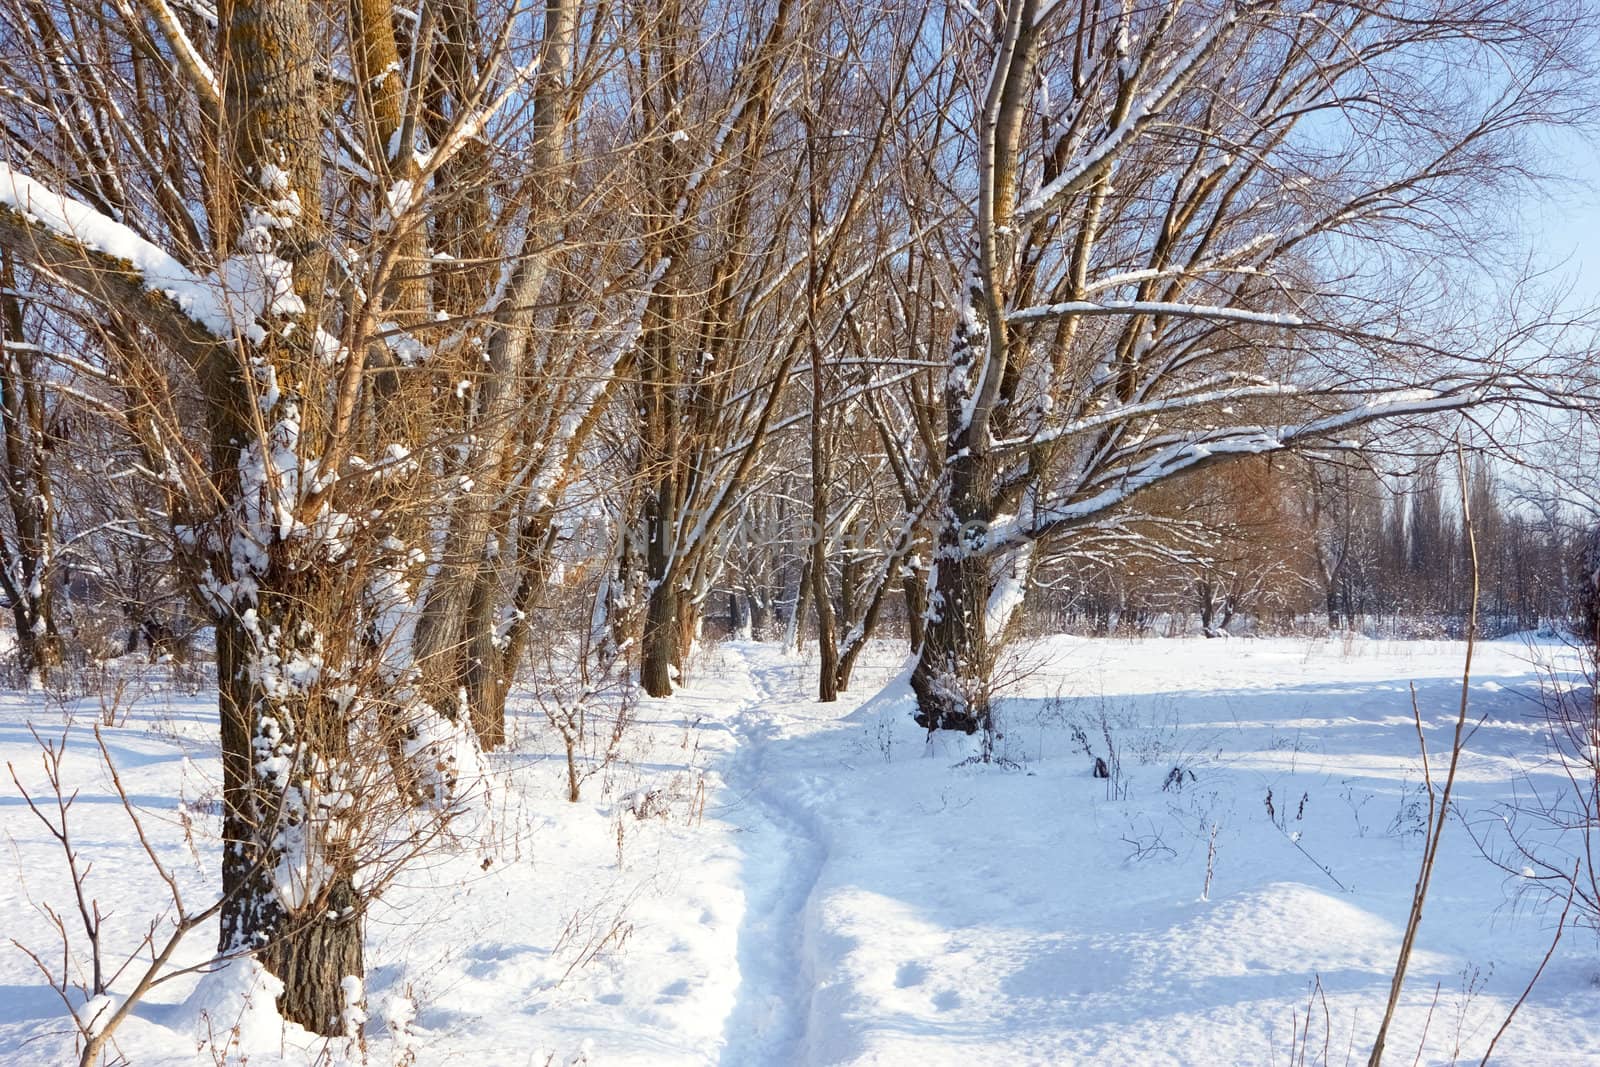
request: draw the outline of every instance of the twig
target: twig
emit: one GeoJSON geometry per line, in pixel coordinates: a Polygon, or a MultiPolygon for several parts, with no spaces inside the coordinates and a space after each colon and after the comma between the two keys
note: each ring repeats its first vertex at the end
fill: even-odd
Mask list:
{"type": "Polygon", "coordinates": [[[1544,956],[1524,990],[1512,1007],[1491,1040],[1480,1062],[1480,1067],[1486,1066],[1495,1047],[1532,991],[1554,953],[1566,928],[1566,920],[1577,890],[1579,870],[1575,865],[1568,894],[1552,941],[1544,956]]]}
{"type": "Polygon", "coordinates": [[[1423,1053],[1425,1049],[1427,1037],[1431,1029],[1431,1024],[1437,1005],[1442,987],[1442,982],[1436,982],[1435,989],[1422,1030],[1416,1055],[1414,1059],[1413,1067],[1420,1067],[1423,1053]]]}
{"type": "Polygon", "coordinates": [[[1351,892],[1350,888],[1340,881],[1334,874],[1330,866],[1324,864],[1315,857],[1301,845],[1295,834],[1280,830],[1284,837],[1304,856],[1339,888],[1343,892],[1351,892]]]}
{"type": "MultiPolygon", "coordinates": [[[[1459,704],[1447,776],[1436,801],[1424,742],[1423,764],[1429,799],[1429,835],[1420,866],[1404,936],[1394,970],[1388,999],[1368,1062],[1368,1067],[1380,1067],[1386,1038],[1398,1004],[1449,812],[1450,800],[1460,761],[1469,707],[1471,670],[1476,639],[1480,591],[1480,567],[1468,489],[1464,453],[1458,438],[1456,447],[1463,514],[1471,565],[1471,599],[1459,704]]],[[[1422,729],[1413,686],[1413,713],[1420,738],[1422,729]]]]}

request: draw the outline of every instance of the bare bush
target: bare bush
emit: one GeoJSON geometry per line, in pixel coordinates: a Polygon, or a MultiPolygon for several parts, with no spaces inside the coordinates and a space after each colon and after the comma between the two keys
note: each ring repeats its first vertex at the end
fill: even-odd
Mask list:
{"type": "Polygon", "coordinates": [[[166,981],[218,966],[221,956],[183,967],[169,967],[174,953],[190,935],[220,912],[224,902],[218,899],[195,911],[186,906],[178,879],[161,859],[127,793],[98,725],[93,728],[100,758],[149,865],[168,891],[168,905],[150,921],[143,937],[131,948],[112,949],[103,939],[101,900],[89,881],[94,859],[84,856],[74,838],[70,816],[79,793],[65,782],[61,768],[68,738],[44,739],[35,731],[43,773],[51,791],[49,797],[37,797],[24,786],[15,766],[8,763],[11,778],[27,805],[57,843],[72,886],[76,924],[46,900],[35,904],[58,934],[61,963],[51,966],[42,949],[25,946],[13,938],[10,943],[27,955],[62,1002],[78,1029],[81,1067],[95,1067],[123,1021],[150,991],[166,981]],[[119,990],[112,989],[132,967],[131,982],[119,990]]]}

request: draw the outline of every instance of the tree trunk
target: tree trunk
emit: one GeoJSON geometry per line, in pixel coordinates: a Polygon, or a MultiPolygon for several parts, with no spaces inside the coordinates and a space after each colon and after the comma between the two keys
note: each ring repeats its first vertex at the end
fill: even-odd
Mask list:
{"type": "MultiPolygon", "coordinates": [[[[855,663],[873,633],[893,587],[893,576],[906,568],[905,562],[911,548],[911,541],[908,535],[890,554],[877,575],[868,600],[858,619],[852,624],[842,645],[835,671],[838,691],[847,691],[855,663]]],[[[856,577],[845,583],[847,588],[859,592],[860,578],[856,577]]],[[[846,599],[848,605],[856,599],[854,593],[846,599]]],[[[848,612],[845,617],[847,621],[856,616],[848,612]]]]}
{"type": "Polygon", "coordinates": [[[505,708],[509,682],[495,638],[499,583],[497,567],[485,566],[476,577],[465,620],[463,680],[472,727],[482,749],[491,750],[504,745],[506,737],[505,708]]]}
{"type": "Polygon", "coordinates": [[[940,534],[940,558],[936,568],[932,607],[925,627],[923,641],[910,681],[919,703],[915,720],[927,730],[952,729],[970,734],[992,726],[988,687],[993,664],[984,629],[984,611],[992,591],[988,567],[983,558],[961,553],[957,544],[960,527],[947,522],[940,534]]]}
{"type": "Polygon", "coordinates": [[[324,904],[314,915],[297,914],[259,955],[265,967],[284,983],[285,989],[277,1004],[283,1017],[298,1022],[312,1032],[334,1036],[345,1032],[343,978],[364,975],[362,905],[348,875],[340,875],[328,886],[324,904]]]}
{"type": "Polygon", "coordinates": [[[995,578],[989,564],[989,531],[1001,491],[998,462],[989,453],[991,439],[1002,435],[1016,380],[1010,361],[1012,342],[1005,317],[1006,293],[1001,277],[1009,272],[1016,238],[1012,225],[1021,133],[1028,99],[1034,91],[1033,66],[1035,0],[1005,4],[994,68],[982,108],[977,166],[979,190],[974,264],[965,286],[951,344],[949,370],[944,383],[946,484],[934,557],[934,587],[924,641],[910,680],[918,699],[917,721],[926,728],[994,733],[990,692],[997,649],[1009,618],[989,621],[995,578]]]}
{"type": "Polygon", "coordinates": [[[1203,635],[1207,637],[1214,636],[1213,626],[1217,605],[1215,588],[1209,581],[1201,580],[1196,584],[1196,592],[1203,635]]]}
{"type": "MultiPolygon", "coordinates": [[[[951,729],[970,733],[993,727],[988,691],[994,659],[987,639],[985,617],[994,582],[985,555],[991,511],[992,463],[982,455],[987,428],[974,427],[970,397],[970,368],[987,346],[987,336],[971,306],[958,320],[952,347],[952,369],[944,398],[949,429],[946,466],[948,474],[945,504],[934,550],[933,585],[922,645],[910,681],[918,700],[917,722],[928,730],[951,729]]],[[[967,298],[975,306],[983,297],[974,289],[967,298]]]]}
{"type": "Polygon", "coordinates": [[[50,572],[54,555],[54,496],[45,447],[45,400],[42,383],[35,371],[33,352],[26,346],[24,315],[10,254],[0,251],[0,374],[0,421],[3,425],[4,490],[13,522],[14,544],[0,544],[0,587],[10,602],[15,622],[19,668],[24,678],[41,684],[62,660],[61,642],[54,618],[54,580],[50,572]]]}
{"type": "Polygon", "coordinates": [[[924,641],[924,618],[927,608],[927,596],[925,579],[912,567],[906,566],[902,576],[902,590],[904,599],[910,648],[913,654],[920,652],[924,641]]]}
{"type": "Polygon", "coordinates": [[[805,638],[807,617],[812,589],[811,576],[811,560],[808,554],[802,566],[795,601],[795,605],[789,621],[787,639],[786,643],[789,650],[798,652],[803,646],[805,638]]]}
{"type": "Polygon", "coordinates": [[[640,683],[648,695],[655,697],[671,696],[673,689],[672,669],[678,654],[678,640],[679,630],[677,590],[667,581],[655,585],[651,590],[645,615],[644,630],[641,643],[640,683]]]}
{"type": "MultiPolygon", "coordinates": [[[[285,985],[277,1006],[284,1018],[323,1036],[343,1033],[343,977],[363,977],[364,908],[352,884],[354,858],[341,852],[338,775],[350,759],[348,725],[338,703],[318,686],[302,691],[272,673],[301,655],[326,651],[319,637],[334,627],[341,608],[337,585],[301,569],[268,566],[252,614],[218,621],[219,702],[224,768],[223,893],[219,948],[224,954],[248,950],[285,985]]],[[[338,664],[329,662],[323,669],[337,677],[338,664]]]]}
{"type": "Polygon", "coordinates": [[[603,606],[603,632],[595,635],[600,644],[597,656],[597,666],[603,672],[610,669],[617,659],[628,655],[642,642],[644,610],[648,601],[643,578],[643,569],[637,534],[631,526],[623,524],[619,530],[613,573],[605,584],[603,606]]]}
{"type": "Polygon", "coordinates": [[[837,701],[839,687],[838,673],[839,659],[832,605],[827,585],[827,568],[823,541],[819,536],[813,545],[811,566],[812,594],[817,616],[819,660],[819,701],[823,703],[837,701]]]}
{"type": "Polygon", "coordinates": [[[13,606],[13,618],[16,630],[18,670],[29,685],[47,682],[52,671],[61,665],[62,659],[61,643],[47,599],[42,603],[29,603],[26,598],[13,606]]]}
{"type": "Polygon", "coordinates": [[[766,587],[746,591],[747,616],[752,639],[760,641],[767,640],[770,634],[771,620],[766,587]]]}
{"type": "Polygon", "coordinates": [[[494,309],[486,346],[467,371],[472,384],[469,438],[478,440],[461,467],[466,486],[452,503],[439,567],[427,595],[414,637],[424,686],[440,713],[453,715],[455,695],[465,689],[469,719],[488,728],[487,748],[504,736],[503,717],[495,712],[501,680],[495,677],[493,629],[500,585],[500,563],[491,546],[509,539],[511,513],[495,501],[505,489],[508,453],[514,435],[505,431],[519,402],[537,304],[558,253],[564,224],[565,130],[569,116],[564,79],[571,62],[576,13],[574,0],[550,0],[545,5],[539,71],[533,85],[534,125],[529,169],[535,191],[535,211],[521,240],[522,252],[494,309]]]}
{"type": "Polygon", "coordinates": [[[688,677],[689,660],[698,644],[701,634],[702,617],[698,598],[685,591],[679,594],[677,600],[677,623],[678,629],[673,664],[677,669],[679,685],[688,677]]]}
{"type": "Polygon", "coordinates": [[[278,1007],[287,1019],[325,1036],[342,1032],[340,978],[362,975],[362,909],[349,882],[355,866],[345,847],[350,753],[348,698],[339,699],[358,639],[353,571],[330,564],[320,548],[263,518],[301,505],[292,490],[259,473],[279,457],[320,432],[320,404],[309,399],[321,363],[312,348],[326,283],[320,207],[321,142],[310,8],[304,0],[240,0],[222,9],[218,53],[225,58],[223,110],[232,210],[221,217],[251,228],[224,235],[280,257],[290,269],[297,305],[264,309],[268,327],[256,341],[239,341],[243,358],[219,360],[218,372],[207,384],[213,474],[230,529],[204,563],[202,587],[216,612],[224,785],[222,950],[249,950],[286,985],[278,1007]]]}

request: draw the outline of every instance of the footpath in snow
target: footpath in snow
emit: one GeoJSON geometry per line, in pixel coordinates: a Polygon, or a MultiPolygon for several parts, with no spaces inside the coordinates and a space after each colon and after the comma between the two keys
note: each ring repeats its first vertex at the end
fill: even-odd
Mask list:
{"type": "MultiPolygon", "coordinates": [[[[1130,642],[1057,638],[1031,645],[1004,713],[998,763],[980,764],[968,738],[928,739],[912,722],[899,649],[877,646],[859,668],[854,692],[832,706],[814,702],[815,665],[762,644],[711,647],[676,697],[638,702],[610,760],[591,760],[579,803],[568,803],[562,749],[535,705],[521,707],[508,751],[494,755],[495,839],[428,854],[388,893],[370,918],[366,1049],[271,1027],[219,1038],[217,991],[188,977],[160,988],[126,1026],[119,1045],[130,1063],[288,1062],[662,1065],[1302,1063],[1362,1062],[1385,997],[1416,870],[1425,806],[1409,690],[1413,683],[1431,751],[1443,752],[1459,694],[1460,644],[1270,640],[1130,642]]],[[[1548,762],[1537,718],[1538,660],[1558,652],[1509,640],[1480,646],[1472,693],[1476,721],[1434,890],[1389,1048],[1394,1062],[1475,1062],[1549,947],[1554,916],[1528,884],[1488,862],[1465,829],[1491,827],[1511,800],[1566,783],[1548,762]]],[[[215,890],[216,746],[205,698],[153,691],[107,740],[155,842],[196,900],[215,890]]],[[[82,792],[73,817],[101,899],[116,902],[107,942],[130,949],[164,895],[128,831],[83,720],[70,733],[65,773],[82,792]]],[[[1600,957],[1592,931],[1570,930],[1495,1056],[1503,1064],[1600,1064],[1600,957]]],[[[8,873],[0,882],[9,936],[60,957],[40,901],[70,902],[56,851],[19,797],[0,796],[8,873]]],[[[57,1063],[71,1057],[60,1005],[23,954],[0,952],[0,1064],[57,1063]]],[[[15,694],[0,701],[0,748],[31,790],[39,783],[30,723],[58,736],[66,709],[15,694]]],[[[198,962],[215,935],[203,930],[180,962],[198,962]]],[[[607,724],[592,723],[589,754],[609,747],[607,724]]]]}

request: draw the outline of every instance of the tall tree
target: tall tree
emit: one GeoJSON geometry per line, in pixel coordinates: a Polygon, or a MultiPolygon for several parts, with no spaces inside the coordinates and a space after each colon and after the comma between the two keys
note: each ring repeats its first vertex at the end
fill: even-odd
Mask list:
{"type": "Polygon", "coordinates": [[[1040,544],[1117,521],[1118,509],[1150,485],[1232,457],[1303,448],[1356,449],[1355,429],[1382,419],[1409,419],[1521,394],[1530,383],[1523,324],[1449,315],[1423,257],[1446,248],[1466,260],[1480,195],[1526,176],[1522,131],[1567,118],[1580,90],[1581,11],[1541,4],[1293,4],[1251,0],[1100,7],[1008,0],[998,18],[972,27],[990,70],[972,96],[971,223],[963,251],[968,272],[947,365],[945,469],[929,626],[912,680],[924,726],[972,731],[991,725],[983,694],[983,650],[1004,639],[1040,544]],[[1484,70],[1492,58],[1505,77],[1413,79],[1414,66],[1484,70]]]}
{"type": "MultiPolygon", "coordinates": [[[[26,2],[7,24],[6,77],[31,89],[0,104],[15,162],[0,165],[0,246],[74,296],[60,308],[96,345],[85,359],[164,510],[186,589],[216,628],[224,784],[221,950],[252,955],[284,981],[283,1015],[319,1033],[342,1031],[343,978],[361,975],[365,906],[395,872],[390,831],[419,802],[447,821],[474,788],[475,741],[456,701],[439,699],[439,675],[463,673],[435,644],[419,654],[411,636],[441,582],[459,588],[457,559],[476,560],[484,521],[472,473],[493,470],[503,453],[487,441],[461,449],[462,434],[497,427],[540,285],[518,282],[479,313],[454,318],[432,302],[464,301],[451,284],[501,273],[497,265],[434,254],[425,236],[505,260],[505,275],[524,281],[541,270],[551,234],[522,226],[518,211],[466,214],[500,228],[470,246],[461,240],[463,186],[440,187],[454,160],[496,144],[506,168],[547,178],[528,83],[543,55],[512,40],[513,13],[477,25],[411,33],[411,15],[379,2],[345,8],[333,33],[305,0],[240,0],[220,7],[212,42],[198,36],[205,23],[153,0],[138,11],[26,2]],[[483,395],[470,422],[440,416],[476,385],[483,395]]],[[[492,174],[477,174],[478,195],[494,203],[492,174]]]]}
{"type": "Polygon", "coordinates": [[[3,476],[10,522],[9,537],[0,541],[0,583],[15,623],[20,673],[33,684],[40,684],[62,660],[62,642],[55,618],[57,535],[57,508],[51,467],[44,360],[36,341],[29,341],[23,297],[11,256],[0,249],[0,434],[3,438],[3,476]]]}

